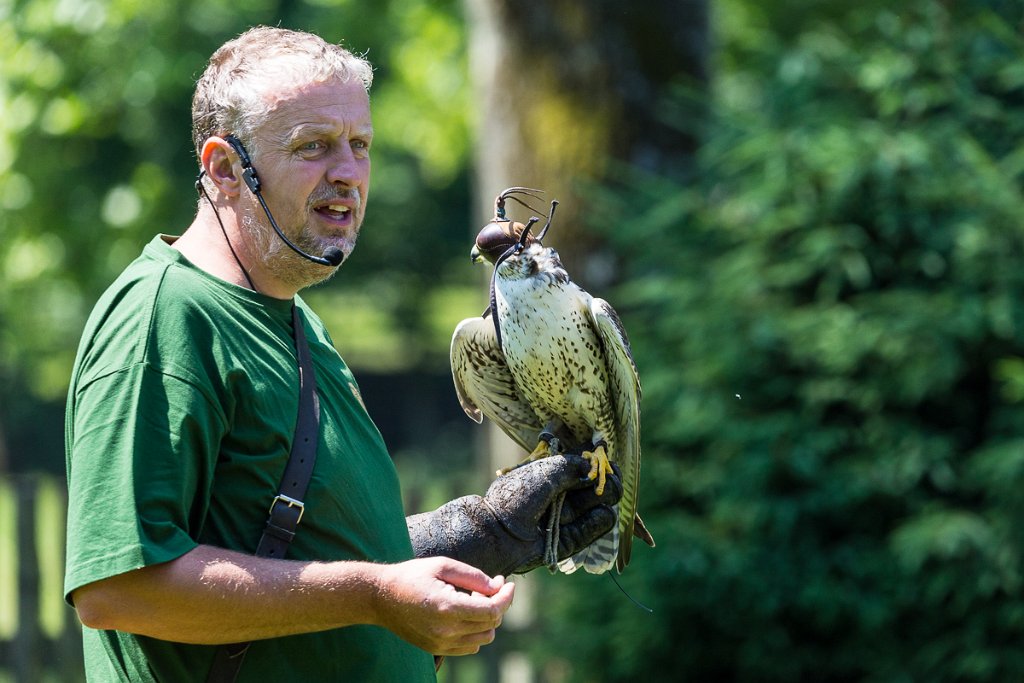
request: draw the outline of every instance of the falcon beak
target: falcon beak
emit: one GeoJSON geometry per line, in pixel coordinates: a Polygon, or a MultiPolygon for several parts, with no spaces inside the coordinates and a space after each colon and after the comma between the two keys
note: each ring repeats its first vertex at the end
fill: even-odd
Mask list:
{"type": "Polygon", "coordinates": [[[474,264],[480,263],[484,259],[478,247],[479,246],[474,245],[470,253],[471,261],[474,264]]]}

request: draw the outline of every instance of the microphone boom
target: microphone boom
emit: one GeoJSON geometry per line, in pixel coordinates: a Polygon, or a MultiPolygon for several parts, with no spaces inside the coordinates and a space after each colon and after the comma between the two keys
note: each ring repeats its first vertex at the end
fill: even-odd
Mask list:
{"type": "Polygon", "coordinates": [[[336,267],[341,264],[344,259],[344,252],[336,246],[329,246],[320,257],[307,253],[290,241],[279,227],[262,195],[260,180],[245,148],[239,139],[233,135],[227,135],[225,139],[235,150],[239,157],[242,165],[243,179],[245,183],[256,197],[270,222],[272,227],[281,240],[295,252],[301,256],[314,263],[328,267],[336,267]]]}

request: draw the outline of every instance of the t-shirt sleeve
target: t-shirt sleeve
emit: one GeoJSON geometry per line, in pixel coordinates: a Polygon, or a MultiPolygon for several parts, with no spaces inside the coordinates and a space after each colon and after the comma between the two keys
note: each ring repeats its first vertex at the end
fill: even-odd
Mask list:
{"type": "Polygon", "coordinates": [[[224,416],[207,394],[185,377],[155,369],[146,363],[138,363],[95,379],[78,389],[70,418],[73,437],[69,444],[67,567],[65,578],[65,599],[80,586],[145,566],[171,561],[193,549],[207,510],[220,436],[224,431],[224,416]]]}

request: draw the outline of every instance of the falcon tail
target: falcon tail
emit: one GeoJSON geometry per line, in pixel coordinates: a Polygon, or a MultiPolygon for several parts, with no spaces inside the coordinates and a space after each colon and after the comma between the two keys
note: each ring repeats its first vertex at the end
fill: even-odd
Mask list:
{"type": "MultiPolygon", "coordinates": [[[[617,524],[612,530],[576,554],[558,563],[558,568],[562,573],[570,574],[581,568],[592,574],[602,574],[615,566],[619,545],[619,530],[617,524]]],[[[612,508],[618,513],[618,504],[612,508]]]]}

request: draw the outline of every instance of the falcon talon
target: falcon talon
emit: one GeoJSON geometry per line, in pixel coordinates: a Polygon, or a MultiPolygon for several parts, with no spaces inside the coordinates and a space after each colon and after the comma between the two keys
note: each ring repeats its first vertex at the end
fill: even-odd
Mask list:
{"type": "Polygon", "coordinates": [[[606,475],[614,473],[607,455],[607,446],[603,440],[597,442],[593,451],[584,451],[582,455],[587,460],[591,461],[591,469],[588,475],[588,479],[592,480],[597,479],[598,481],[595,491],[598,496],[603,495],[606,482],[606,475]]]}
{"type": "MultiPolygon", "coordinates": [[[[547,444],[547,455],[538,457],[548,457],[558,455],[562,453],[561,444],[560,440],[555,435],[553,432],[545,430],[540,433],[539,436],[540,441],[547,444]]],[[[538,449],[540,448],[540,444],[538,444],[538,449]]]]}

